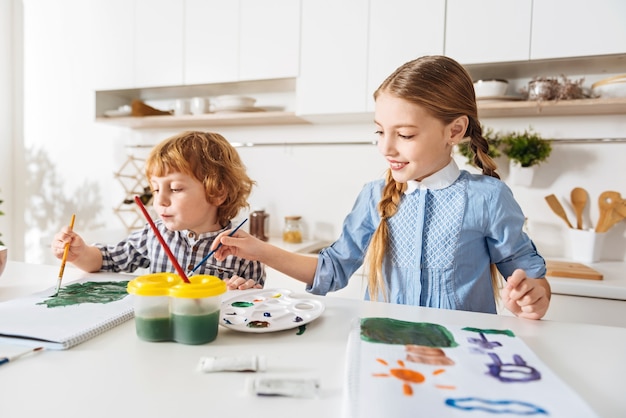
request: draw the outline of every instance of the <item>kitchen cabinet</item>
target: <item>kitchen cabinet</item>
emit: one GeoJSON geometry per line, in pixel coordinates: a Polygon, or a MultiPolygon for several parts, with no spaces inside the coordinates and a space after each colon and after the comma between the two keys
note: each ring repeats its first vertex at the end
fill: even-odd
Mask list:
{"type": "Polygon", "coordinates": [[[182,84],[187,85],[297,77],[299,65],[300,2],[291,0],[185,0],[184,53],[184,79],[182,84]]]}
{"type": "Polygon", "coordinates": [[[300,60],[300,74],[297,81],[296,93],[297,97],[296,112],[303,115],[362,113],[367,110],[367,102],[372,97],[368,91],[366,77],[368,40],[368,3],[361,0],[302,0],[300,60]]]}
{"type": "Polygon", "coordinates": [[[296,77],[299,72],[300,26],[300,1],[294,0],[240,0],[241,4],[239,54],[240,52],[239,80],[254,80],[296,77]]]}
{"type": "Polygon", "coordinates": [[[135,87],[153,87],[179,85],[183,84],[183,60],[184,54],[183,29],[184,17],[180,0],[136,0],[135,31],[135,87]]]}
{"type": "Polygon", "coordinates": [[[592,2],[584,0],[535,0],[533,4],[531,49],[530,58],[534,60],[538,59],[585,56],[594,56],[626,53],[626,2],[619,0],[596,0],[592,2]]]}
{"type": "Polygon", "coordinates": [[[91,19],[92,23],[94,44],[93,53],[93,73],[94,89],[99,90],[133,88],[135,83],[134,42],[135,4],[134,0],[93,0],[93,6],[91,19]]]}
{"type": "Polygon", "coordinates": [[[464,64],[529,60],[529,56],[531,32],[531,13],[533,6],[532,0],[447,0],[447,4],[445,32],[445,54],[464,64]]]}
{"type": "Polygon", "coordinates": [[[399,65],[424,55],[441,55],[444,50],[445,0],[370,0],[368,31],[367,98],[367,111],[374,111],[374,103],[372,95],[377,88],[399,65]],[[417,15],[420,23],[415,25],[417,15]]]}
{"type": "Polygon", "coordinates": [[[184,84],[190,85],[226,82],[236,80],[239,68],[239,35],[240,31],[239,12],[239,2],[230,0],[184,0],[184,14],[185,18],[184,33],[184,84]]]}

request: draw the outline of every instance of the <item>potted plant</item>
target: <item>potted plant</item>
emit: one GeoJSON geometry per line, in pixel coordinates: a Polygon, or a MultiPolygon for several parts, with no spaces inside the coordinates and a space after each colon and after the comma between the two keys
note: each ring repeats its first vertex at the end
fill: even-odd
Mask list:
{"type": "Polygon", "coordinates": [[[533,178],[535,166],[546,160],[550,155],[552,150],[552,146],[550,141],[543,138],[531,129],[527,129],[522,132],[513,132],[504,134],[500,136],[502,153],[508,157],[510,161],[510,179],[513,184],[530,186],[533,178]]]}

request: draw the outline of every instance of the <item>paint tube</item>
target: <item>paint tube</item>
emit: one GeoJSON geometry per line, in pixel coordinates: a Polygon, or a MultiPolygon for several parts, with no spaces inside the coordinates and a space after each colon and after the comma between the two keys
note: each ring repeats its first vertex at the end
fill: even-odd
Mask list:
{"type": "Polygon", "coordinates": [[[308,398],[313,398],[318,396],[320,384],[318,378],[300,378],[270,377],[264,376],[260,377],[249,378],[246,383],[247,387],[247,392],[253,395],[262,396],[278,396],[308,398]]]}
{"type": "Polygon", "coordinates": [[[198,370],[202,372],[211,372],[232,371],[249,372],[266,371],[266,360],[265,356],[255,356],[209,357],[202,357],[199,363],[198,370]]]}

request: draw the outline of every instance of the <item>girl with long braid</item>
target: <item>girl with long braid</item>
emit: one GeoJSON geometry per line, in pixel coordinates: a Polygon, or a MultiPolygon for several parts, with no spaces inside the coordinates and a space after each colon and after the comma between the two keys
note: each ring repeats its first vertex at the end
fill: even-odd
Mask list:
{"type": "Polygon", "coordinates": [[[545,275],[546,265],[530,238],[523,232],[524,216],[511,191],[499,178],[495,163],[488,155],[488,144],[482,134],[472,80],[466,70],[454,60],[444,56],[425,56],[402,65],[384,81],[374,94],[376,132],[378,136],[378,150],[390,164],[385,178],[373,181],[364,186],[343,225],[341,236],[329,247],[322,250],[317,258],[289,252],[259,240],[240,230],[229,238],[226,231],[216,238],[213,247],[223,243],[216,253],[217,260],[231,255],[259,261],[306,284],[307,291],[322,295],[345,287],[353,273],[365,263],[368,274],[368,291],[366,299],[439,308],[496,313],[498,299],[516,316],[539,320],[547,312],[551,294],[545,275]],[[459,169],[452,157],[453,146],[467,140],[475,155],[474,162],[483,174],[474,174],[459,169]]]}

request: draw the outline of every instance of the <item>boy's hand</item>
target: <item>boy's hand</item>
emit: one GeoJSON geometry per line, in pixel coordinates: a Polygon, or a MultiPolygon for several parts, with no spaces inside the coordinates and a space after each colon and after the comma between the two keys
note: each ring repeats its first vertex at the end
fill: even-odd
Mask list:
{"type": "Polygon", "coordinates": [[[69,243],[70,245],[67,258],[67,262],[73,262],[86,250],[87,246],[82,238],[74,232],[66,225],[62,230],[55,235],[51,244],[52,254],[58,259],[62,260],[66,244],[69,243]]]}

